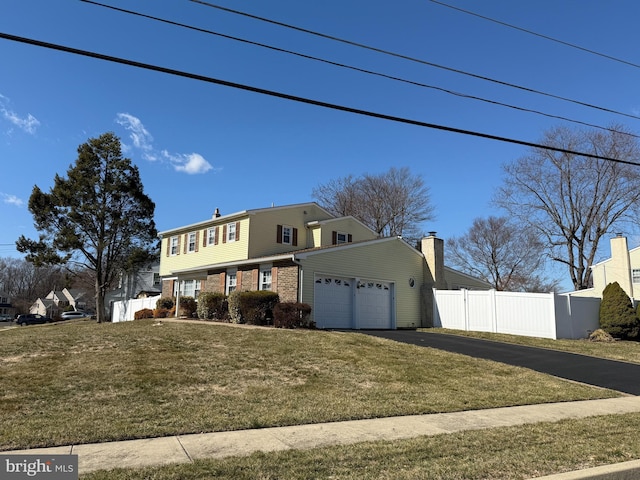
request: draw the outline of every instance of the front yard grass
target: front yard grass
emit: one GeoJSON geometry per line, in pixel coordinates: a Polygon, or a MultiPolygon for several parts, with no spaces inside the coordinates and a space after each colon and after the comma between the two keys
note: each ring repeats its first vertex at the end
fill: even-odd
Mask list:
{"type": "Polygon", "coordinates": [[[0,335],[0,450],[5,450],[205,432],[415,414],[456,411],[527,404],[612,397],[619,393],[569,382],[532,371],[427,348],[415,347],[359,334],[317,331],[241,328],[218,324],[166,322],[160,325],[150,320],[111,324],[82,323],[35,326],[3,331],[0,335]]]}
{"type": "Polygon", "coordinates": [[[640,363],[640,342],[632,341],[597,342],[590,341],[586,339],[575,340],[559,339],[558,340],[541,338],[520,336],[486,332],[478,332],[437,328],[420,329],[420,331],[432,333],[442,333],[465,336],[482,339],[528,346],[566,351],[573,353],[634,363],[640,363]]]}

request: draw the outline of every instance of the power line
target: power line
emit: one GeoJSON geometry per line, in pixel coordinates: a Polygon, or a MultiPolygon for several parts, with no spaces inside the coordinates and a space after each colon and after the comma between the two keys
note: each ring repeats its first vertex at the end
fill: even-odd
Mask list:
{"type": "Polygon", "coordinates": [[[486,16],[467,10],[455,6],[436,0],[428,0],[433,3],[473,16],[513,29],[535,36],[557,43],[576,49],[598,56],[620,63],[637,68],[640,68],[638,64],[603,53],[599,52],[577,45],[542,34],[486,16]]]}
{"type": "Polygon", "coordinates": [[[561,96],[514,84],[484,76],[430,62],[413,57],[389,51],[333,36],[262,17],[225,7],[201,0],[189,0],[189,1],[213,8],[280,26],[323,38],[339,42],[402,59],[460,74],[474,78],[533,93],[595,109],[635,119],[640,119],[640,116],[625,113],[614,110],[561,96]]]}
{"type": "MultiPolygon", "coordinates": [[[[586,126],[611,132],[616,132],[610,128],[558,115],[518,106],[455,91],[448,89],[374,71],[313,56],[265,44],[182,23],[139,12],[108,5],[91,0],[81,0],[83,2],[120,12],[199,32],[204,33],[279,52],[339,67],[420,87],[435,90],[458,97],[482,102],[494,105],[565,121],[586,126]]],[[[631,137],[640,138],[639,136],[629,132],[621,132],[631,137]]]]}
{"type": "Polygon", "coordinates": [[[505,137],[415,120],[379,113],[321,101],[270,90],[206,76],[107,55],[89,51],[18,36],[0,32],[0,38],[64,52],[163,73],[196,80],[292,101],[384,120],[477,137],[535,148],[548,150],[595,159],[636,166],[640,166],[640,163],[582,152],[505,137]]]}

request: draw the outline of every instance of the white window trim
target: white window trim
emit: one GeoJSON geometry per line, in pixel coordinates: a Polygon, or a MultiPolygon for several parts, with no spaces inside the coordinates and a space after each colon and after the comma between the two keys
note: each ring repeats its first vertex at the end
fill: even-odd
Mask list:
{"type": "Polygon", "coordinates": [[[336,234],[336,244],[343,244],[348,243],[348,239],[349,237],[347,233],[337,231],[336,234]],[[342,241],[340,238],[342,235],[344,238],[342,241]]]}
{"type": "Polygon", "coordinates": [[[216,244],[215,243],[215,239],[216,241],[215,235],[216,231],[216,227],[211,227],[213,228],[209,228],[207,232],[207,246],[216,244]]]}
{"type": "Polygon", "coordinates": [[[640,269],[632,269],[632,283],[640,283],[640,269]]]}
{"type": "Polygon", "coordinates": [[[228,295],[237,288],[237,270],[232,270],[227,272],[225,282],[225,294],[228,295]],[[233,290],[230,290],[232,286],[233,290]]]}
{"type": "Polygon", "coordinates": [[[197,249],[197,236],[195,232],[192,232],[188,234],[187,241],[188,245],[187,246],[187,253],[195,253],[197,249]]]}
{"type": "Polygon", "coordinates": [[[174,236],[170,238],[170,256],[175,256],[179,254],[179,238],[178,236],[174,236]]]}
{"type": "Polygon", "coordinates": [[[232,222],[227,224],[227,243],[234,242],[236,241],[236,222],[232,222]]]}
{"type": "Polygon", "coordinates": [[[269,291],[272,289],[273,281],[271,268],[266,269],[266,268],[260,270],[259,285],[259,289],[261,290],[265,290],[269,291]],[[268,276],[268,285],[267,287],[267,283],[264,281],[267,274],[268,276]]]}
{"type": "Polygon", "coordinates": [[[292,226],[284,225],[282,227],[282,243],[288,245],[292,245],[293,241],[293,230],[294,230],[292,226]],[[287,235],[288,237],[288,242],[286,239],[287,235]]]}

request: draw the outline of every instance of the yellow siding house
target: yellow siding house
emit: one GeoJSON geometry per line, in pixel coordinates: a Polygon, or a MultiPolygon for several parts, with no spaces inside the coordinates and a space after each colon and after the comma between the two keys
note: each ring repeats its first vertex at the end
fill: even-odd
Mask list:
{"type": "Polygon", "coordinates": [[[161,232],[161,255],[160,274],[163,279],[163,296],[196,296],[203,291],[229,293],[235,290],[269,290],[278,292],[282,301],[309,303],[312,308],[312,319],[319,328],[413,328],[430,325],[432,287],[445,288],[452,284],[467,288],[491,288],[488,284],[445,267],[443,263],[443,242],[432,234],[421,242],[422,251],[415,249],[399,237],[380,238],[377,234],[353,217],[335,217],[314,202],[243,211],[223,216],[217,211],[209,220],[161,232]]]}

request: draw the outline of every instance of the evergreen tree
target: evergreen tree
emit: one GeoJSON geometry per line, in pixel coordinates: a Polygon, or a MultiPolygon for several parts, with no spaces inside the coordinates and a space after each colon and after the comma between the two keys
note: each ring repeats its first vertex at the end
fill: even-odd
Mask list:
{"type": "Polygon", "coordinates": [[[607,284],[604,290],[600,307],[599,322],[601,328],[615,338],[624,339],[633,339],[637,338],[640,331],[640,321],[639,321],[630,299],[617,282],[607,284]]]}
{"type": "Polygon", "coordinates": [[[16,243],[18,251],[26,253],[26,259],[36,265],[64,264],[70,261],[80,263],[86,267],[93,277],[95,289],[97,321],[105,321],[105,295],[122,271],[130,271],[151,260],[157,249],[157,233],[153,218],[155,205],[144,192],[138,169],[129,159],[122,157],[120,141],[113,133],[106,133],[79,146],[77,162],[69,167],[66,178],[56,175],[50,193],[43,192],[38,186],[34,186],[28,206],[40,235],[37,241],[21,236],[16,243]]]}

